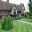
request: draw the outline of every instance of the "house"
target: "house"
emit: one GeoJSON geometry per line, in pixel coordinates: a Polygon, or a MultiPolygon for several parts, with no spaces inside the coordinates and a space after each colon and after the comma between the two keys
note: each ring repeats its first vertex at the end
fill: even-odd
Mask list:
{"type": "Polygon", "coordinates": [[[9,3],[9,0],[6,1],[8,2],[4,2],[0,0],[0,18],[4,17],[3,16],[11,15],[20,14],[18,15],[23,15],[24,14],[24,10],[25,10],[24,4],[21,3],[20,5],[12,4],[14,3],[9,3]]]}

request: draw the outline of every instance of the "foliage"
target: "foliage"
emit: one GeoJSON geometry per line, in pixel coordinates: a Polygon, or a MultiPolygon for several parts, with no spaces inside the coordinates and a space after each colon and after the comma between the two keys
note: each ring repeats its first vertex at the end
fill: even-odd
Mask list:
{"type": "Polygon", "coordinates": [[[29,10],[30,12],[28,16],[30,18],[32,18],[32,0],[28,0],[30,1],[29,6],[29,10]]]}
{"type": "Polygon", "coordinates": [[[30,1],[29,6],[29,10],[32,16],[32,1],[30,0],[28,1],[30,1]]]}
{"type": "Polygon", "coordinates": [[[32,19],[32,16],[30,16],[30,19],[32,19]]]}
{"type": "Polygon", "coordinates": [[[3,20],[4,21],[8,21],[8,22],[13,20],[14,19],[10,16],[5,16],[3,20]]]}
{"type": "Polygon", "coordinates": [[[32,14],[32,3],[29,4],[29,9],[32,14]]]}
{"type": "Polygon", "coordinates": [[[32,0],[28,0],[30,1],[29,5],[30,17],[32,20],[32,0]]]}
{"type": "Polygon", "coordinates": [[[25,19],[26,18],[32,19],[32,17],[31,13],[26,12],[24,15],[25,19]]]}
{"type": "Polygon", "coordinates": [[[26,12],[25,12],[24,16],[25,18],[29,18],[30,13],[26,12]]]}
{"type": "Polygon", "coordinates": [[[13,18],[16,20],[22,19],[21,18],[21,16],[17,15],[13,18]]]}
{"type": "Polygon", "coordinates": [[[3,20],[2,24],[1,25],[2,29],[6,30],[10,30],[11,27],[12,30],[13,24],[12,22],[13,22],[10,16],[6,16],[3,20]]]}
{"type": "Polygon", "coordinates": [[[30,0],[29,0],[30,2],[32,1],[30,0]]]}

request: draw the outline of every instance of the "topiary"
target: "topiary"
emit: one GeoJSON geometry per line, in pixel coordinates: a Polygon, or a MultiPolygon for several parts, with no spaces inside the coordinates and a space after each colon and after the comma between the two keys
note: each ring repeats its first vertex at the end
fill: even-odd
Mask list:
{"type": "Polygon", "coordinates": [[[1,25],[2,29],[4,30],[8,30],[12,29],[13,25],[12,21],[13,23],[13,21],[9,19],[11,19],[10,16],[6,16],[4,19],[4,20],[1,25]]]}

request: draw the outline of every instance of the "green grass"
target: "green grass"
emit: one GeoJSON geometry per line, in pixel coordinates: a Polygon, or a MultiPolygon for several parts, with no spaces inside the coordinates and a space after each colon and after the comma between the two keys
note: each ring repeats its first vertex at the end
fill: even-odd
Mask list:
{"type": "Polygon", "coordinates": [[[27,24],[19,22],[15,22],[15,32],[32,32],[32,24],[27,24]]]}
{"type": "Polygon", "coordinates": [[[32,23],[32,19],[23,18],[23,19],[20,20],[23,21],[24,21],[32,23]]]}
{"type": "MultiPolygon", "coordinates": [[[[9,30],[9,31],[6,31],[1,29],[1,22],[0,22],[0,32],[32,32],[32,24],[27,24],[27,23],[20,22],[20,21],[18,22],[18,21],[13,21],[13,29],[9,30]]],[[[21,21],[26,21],[29,22],[28,20],[30,19],[22,19],[21,21]]],[[[30,20],[31,20],[31,19],[30,20]]]]}

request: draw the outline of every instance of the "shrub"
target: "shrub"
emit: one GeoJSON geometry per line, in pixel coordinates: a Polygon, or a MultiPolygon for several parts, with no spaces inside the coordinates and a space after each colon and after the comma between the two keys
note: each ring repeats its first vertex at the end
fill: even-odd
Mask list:
{"type": "Polygon", "coordinates": [[[12,29],[13,25],[13,23],[11,22],[13,22],[11,17],[10,16],[6,16],[3,20],[2,24],[1,25],[2,29],[7,30],[8,30],[12,29]]]}
{"type": "Polygon", "coordinates": [[[12,24],[9,22],[3,22],[2,25],[2,29],[6,30],[10,30],[11,27],[12,29],[12,24]]]}
{"type": "Polygon", "coordinates": [[[32,16],[30,16],[30,19],[32,19],[32,16]]]}
{"type": "Polygon", "coordinates": [[[30,17],[30,13],[27,12],[24,14],[25,18],[29,18],[30,17]]]}
{"type": "Polygon", "coordinates": [[[17,15],[16,16],[14,19],[17,20],[21,19],[21,16],[17,15]]]}

